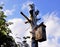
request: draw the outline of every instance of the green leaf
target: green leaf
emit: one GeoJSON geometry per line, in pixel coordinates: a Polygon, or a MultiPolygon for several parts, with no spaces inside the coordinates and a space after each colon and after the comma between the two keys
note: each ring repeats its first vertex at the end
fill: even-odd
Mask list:
{"type": "Polygon", "coordinates": [[[8,35],[7,34],[4,30],[0,32],[4,35],[8,35]]]}

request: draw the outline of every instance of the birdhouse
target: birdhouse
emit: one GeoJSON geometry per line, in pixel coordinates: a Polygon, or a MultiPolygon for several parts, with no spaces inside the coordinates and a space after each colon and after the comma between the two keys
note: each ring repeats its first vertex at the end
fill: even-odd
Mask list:
{"type": "Polygon", "coordinates": [[[36,32],[35,30],[35,40],[39,41],[40,42],[46,41],[46,27],[43,23],[43,22],[35,28],[36,32]]]}

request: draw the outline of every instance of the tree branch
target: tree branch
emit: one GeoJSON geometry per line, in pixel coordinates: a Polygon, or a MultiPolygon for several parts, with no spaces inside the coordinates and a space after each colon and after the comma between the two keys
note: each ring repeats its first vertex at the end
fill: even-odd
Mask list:
{"type": "Polygon", "coordinates": [[[31,22],[27,16],[22,12],[19,13],[24,16],[28,21],[30,23],[31,22]]]}

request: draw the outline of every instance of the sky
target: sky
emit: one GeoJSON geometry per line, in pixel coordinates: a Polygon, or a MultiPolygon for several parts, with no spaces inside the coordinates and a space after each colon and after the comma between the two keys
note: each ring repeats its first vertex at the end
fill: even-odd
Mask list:
{"type": "MultiPolygon", "coordinates": [[[[41,20],[37,22],[40,23],[44,21],[44,23],[46,26],[46,31],[47,41],[40,43],[39,41],[39,47],[60,47],[60,0],[0,0],[0,4],[4,4],[3,8],[4,6],[3,10],[6,16],[7,16],[6,20],[14,23],[8,27],[11,29],[11,30],[13,34],[12,36],[15,38],[16,42],[21,41],[21,40],[15,37],[20,37],[21,38],[26,35],[26,36],[31,34],[29,34],[30,28],[30,24],[26,24],[24,23],[26,19],[20,14],[21,10],[28,18],[29,16],[29,8],[28,4],[34,3],[35,5],[36,11],[38,8],[39,12],[38,18],[41,18],[41,20]]],[[[28,42],[30,42],[29,39],[28,42]]]]}

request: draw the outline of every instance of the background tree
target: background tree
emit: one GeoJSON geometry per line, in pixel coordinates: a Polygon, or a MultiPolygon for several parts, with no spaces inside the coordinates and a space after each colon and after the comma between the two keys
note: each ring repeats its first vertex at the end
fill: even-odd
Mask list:
{"type": "Polygon", "coordinates": [[[3,10],[2,12],[3,7],[1,5],[0,7],[0,47],[3,47],[1,46],[6,47],[17,47],[15,41],[12,36],[9,36],[9,33],[11,33],[11,30],[7,27],[11,24],[13,23],[9,22],[9,23],[4,19],[8,16],[5,16],[3,10]]]}

